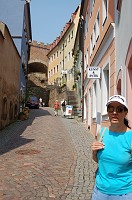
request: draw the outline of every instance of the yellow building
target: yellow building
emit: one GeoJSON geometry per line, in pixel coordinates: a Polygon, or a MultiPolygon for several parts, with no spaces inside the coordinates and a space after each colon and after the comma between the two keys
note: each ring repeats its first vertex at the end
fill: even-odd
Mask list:
{"type": "Polygon", "coordinates": [[[74,13],[73,12],[71,18],[69,21],[65,26],[59,37],[52,43],[50,51],[48,54],[49,61],[48,72],[48,84],[51,85],[57,84],[59,86],[67,86],[67,90],[71,90],[73,89],[74,81],[74,73],[73,68],[74,62],[73,53],[73,49],[76,35],[79,18],[80,10],[80,6],[78,6],[74,13]]]}

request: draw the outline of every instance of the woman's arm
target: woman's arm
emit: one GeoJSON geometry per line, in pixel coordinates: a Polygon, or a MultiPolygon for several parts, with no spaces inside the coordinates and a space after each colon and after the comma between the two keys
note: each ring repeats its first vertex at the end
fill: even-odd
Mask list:
{"type": "Polygon", "coordinates": [[[97,151],[92,151],[92,158],[97,164],[98,162],[97,155],[97,151]]]}

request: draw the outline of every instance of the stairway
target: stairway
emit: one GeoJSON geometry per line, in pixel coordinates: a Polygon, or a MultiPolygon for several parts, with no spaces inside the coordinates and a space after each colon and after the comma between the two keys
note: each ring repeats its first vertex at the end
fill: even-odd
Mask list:
{"type": "Polygon", "coordinates": [[[80,107],[79,106],[79,99],[76,91],[67,91],[67,103],[68,105],[72,105],[73,107],[73,112],[74,116],[78,116],[81,117],[82,116],[82,112],[80,107]]]}

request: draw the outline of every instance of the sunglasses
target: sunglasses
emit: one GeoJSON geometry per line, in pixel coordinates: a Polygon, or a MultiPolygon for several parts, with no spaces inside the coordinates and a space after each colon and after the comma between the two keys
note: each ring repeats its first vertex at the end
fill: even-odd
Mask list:
{"type": "Polygon", "coordinates": [[[121,106],[113,107],[115,106],[108,106],[107,108],[107,112],[113,113],[112,112],[116,111],[116,113],[122,113],[123,112],[125,107],[121,106]]]}

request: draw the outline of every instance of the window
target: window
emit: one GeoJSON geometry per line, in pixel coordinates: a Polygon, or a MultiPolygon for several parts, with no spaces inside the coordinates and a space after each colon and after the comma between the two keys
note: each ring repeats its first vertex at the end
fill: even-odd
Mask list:
{"type": "Polygon", "coordinates": [[[96,0],[93,0],[93,7],[94,5],[96,0]]]}
{"type": "Polygon", "coordinates": [[[90,56],[92,56],[93,46],[93,40],[91,35],[90,42],[90,56]]]}
{"type": "Polygon", "coordinates": [[[102,16],[103,20],[102,18],[103,22],[102,20],[103,25],[103,27],[105,23],[107,18],[107,13],[108,7],[107,9],[108,3],[107,1],[109,0],[102,0],[103,2],[103,6],[102,4],[103,11],[102,9],[103,13],[103,18],[102,16]]]}
{"type": "Polygon", "coordinates": [[[64,71],[64,60],[62,60],[62,68],[64,71]]]}
{"type": "Polygon", "coordinates": [[[69,61],[71,56],[70,55],[70,51],[68,54],[68,61],[69,61]]]}
{"type": "Polygon", "coordinates": [[[118,0],[117,3],[118,16],[118,24],[120,20],[121,9],[122,5],[122,0],[118,0]]]}
{"type": "Polygon", "coordinates": [[[50,70],[49,72],[49,79],[50,77],[50,70]]]}
{"type": "Polygon", "coordinates": [[[58,64],[57,66],[57,73],[58,71],[58,64]]]}
{"type": "Polygon", "coordinates": [[[65,40],[65,48],[67,45],[67,40],[65,40]]]}
{"type": "Polygon", "coordinates": [[[87,48],[86,57],[86,64],[87,66],[85,67],[88,67],[88,50],[87,48]]]}
{"type": "Polygon", "coordinates": [[[95,48],[96,40],[96,25],[95,23],[93,30],[93,50],[95,48]]]}
{"type": "Polygon", "coordinates": [[[93,4],[93,0],[90,0],[90,16],[92,16],[93,4]]]}
{"type": "Polygon", "coordinates": [[[54,66],[54,75],[56,73],[55,68],[54,66]]]}
{"type": "Polygon", "coordinates": [[[62,46],[62,50],[64,50],[64,43],[62,46]]]}
{"type": "Polygon", "coordinates": [[[122,0],[118,0],[117,3],[117,9],[120,13],[121,12],[122,2],[122,0]]]}
{"type": "Polygon", "coordinates": [[[96,45],[97,39],[98,41],[100,31],[99,28],[99,13],[98,11],[97,17],[95,21],[95,22],[92,33],[90,40],[90,56],[91,56],[94,49],[96,45]]]}
{"type": "Polygon", "coordinates": [[[96,20],[96,42],[98,40],[100,32],[100,25],[99,20],[100,22],[99,12],[98,12],[96,20]]]}
{"type": "Polygon", "coordinates": [[[84,32],[84,36],[85,38],[88,31],[88,12],[86,13],[85,22],[84,32]]]}
{"type": "Polygon", "coordinates": [[[70,36],[69,34],[68,41],[69,43],[70,41],[70,36]]]}
{"type": "Polygon", "coordinates": [[[88,65],[88,48],[84,56],[84,70],[85,72],[88,65]]]}
{"type": "Polygon", "coordinates": [[[85,53],[84,58],[84,71],[86,71],[87,65],[87,55],[85,53]]]}
{"type": "Polygon", "coordinates": [[[58,58],[58,51],[56,53],[58,58]]]}
{"type": "Polygon", "coordinates": [[[71,40],[73,37],[73,31],[72,29],[71,36],[71,40]]]}

